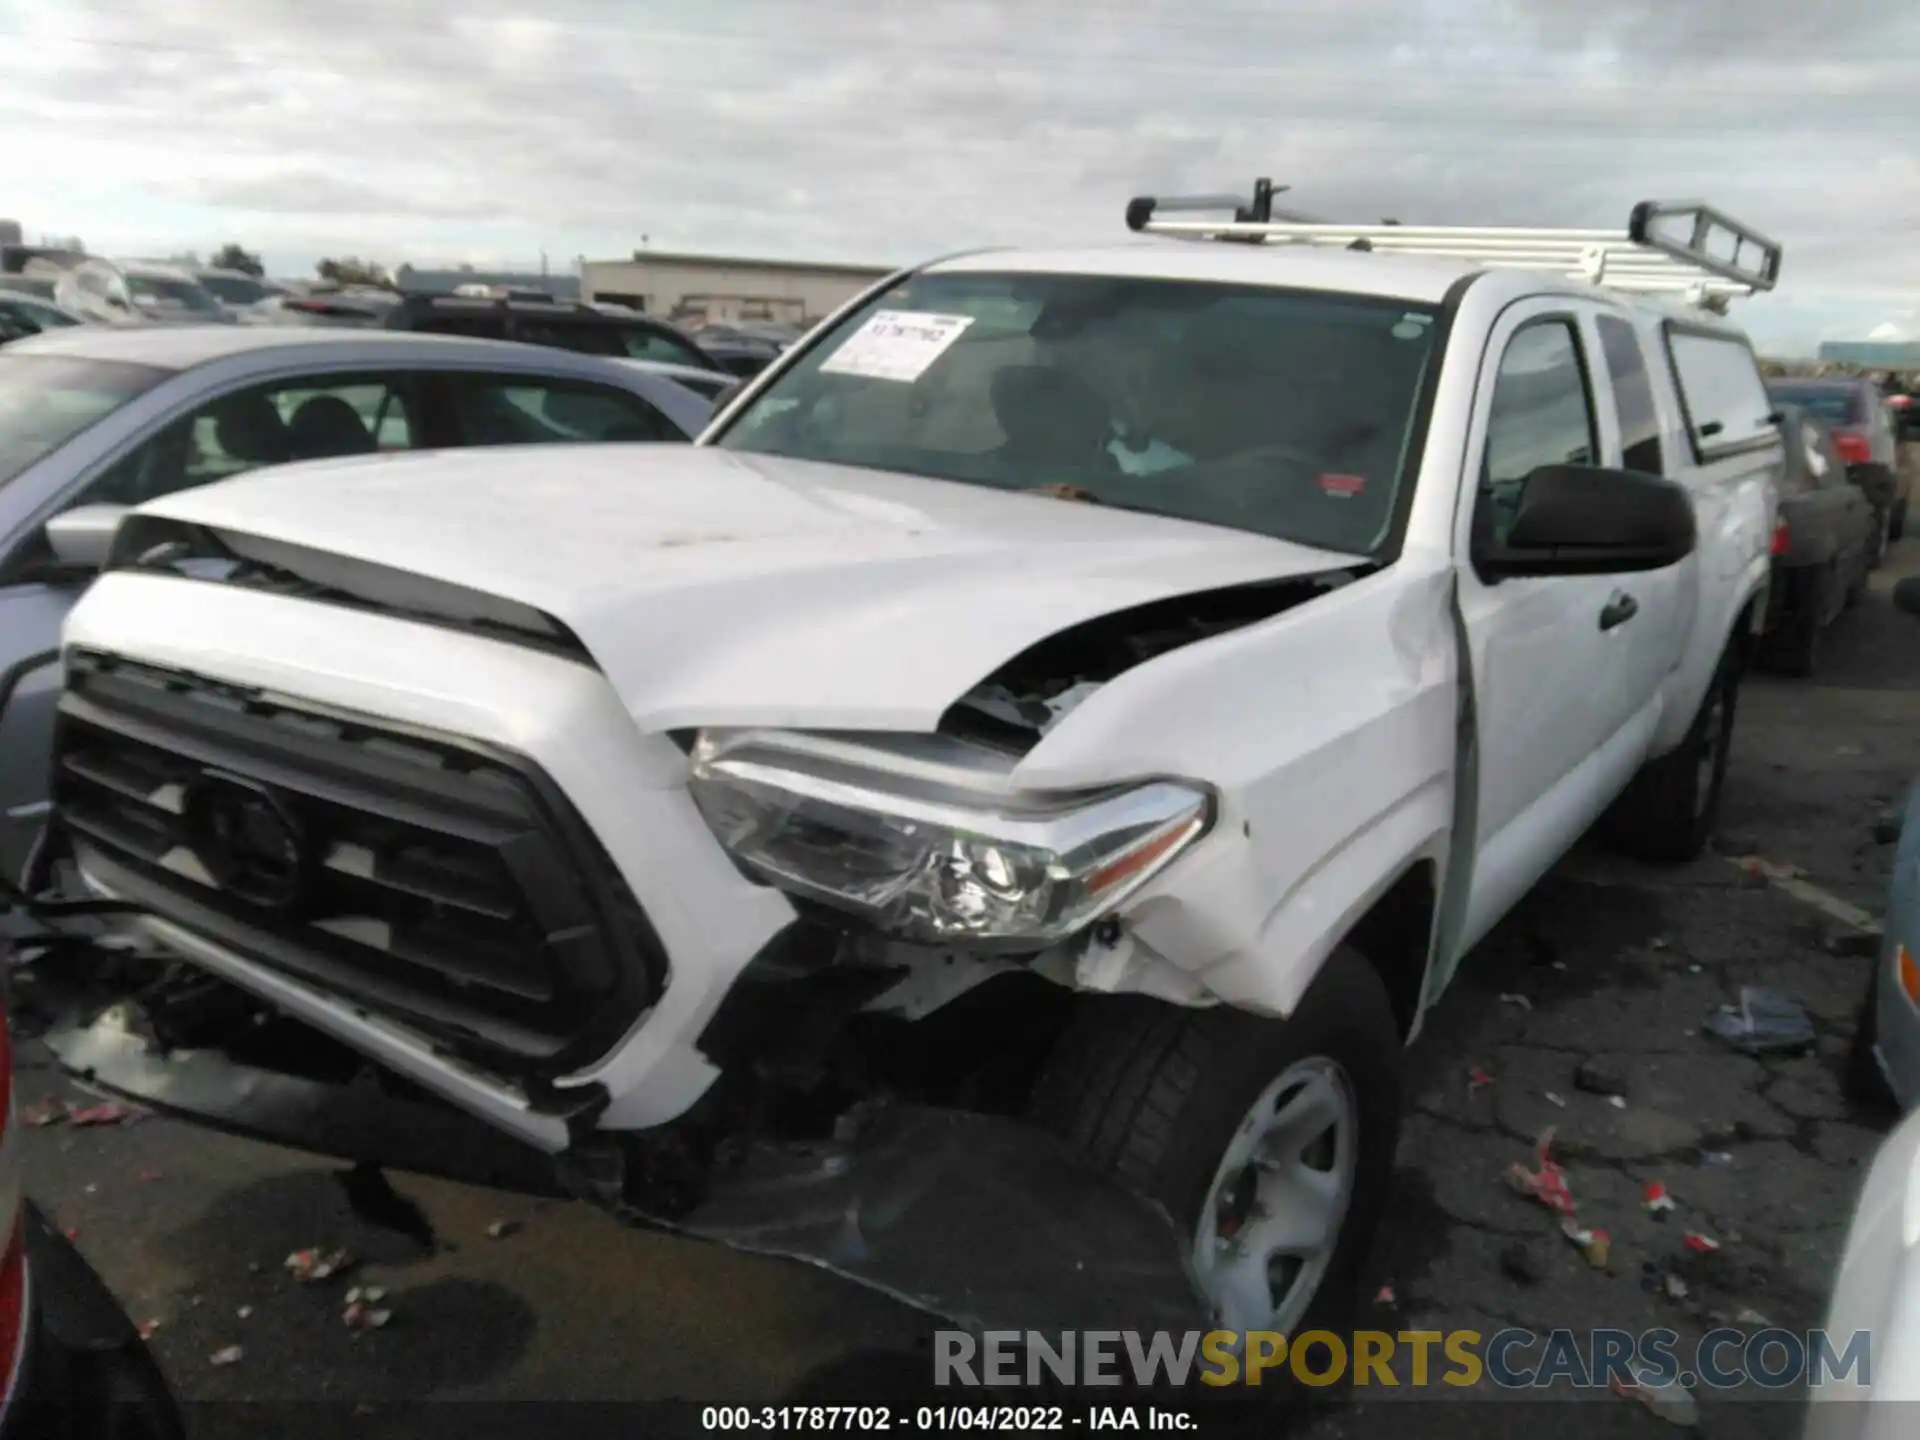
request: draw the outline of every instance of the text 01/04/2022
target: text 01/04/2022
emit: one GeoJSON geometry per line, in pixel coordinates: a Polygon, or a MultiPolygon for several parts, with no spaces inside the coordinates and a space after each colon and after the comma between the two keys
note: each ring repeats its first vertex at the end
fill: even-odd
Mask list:
{"type": "Polygon", "coordinates": [[[819,1431],[928,1433],[963,1432],[996,1434],[1011,1431],[1055,1432],[1120,1430],[1185,1431],[1195,1428],[1192,1418],[1183,1412],[1125,1405],[1090,1406],[1083,1414],[1058,1406],[957,1405],[894,1409],[886,1406],[777,1405],[773,1406],[707,1406],[702,1411],[702,1428],[709,1431],[819,1431]]]}

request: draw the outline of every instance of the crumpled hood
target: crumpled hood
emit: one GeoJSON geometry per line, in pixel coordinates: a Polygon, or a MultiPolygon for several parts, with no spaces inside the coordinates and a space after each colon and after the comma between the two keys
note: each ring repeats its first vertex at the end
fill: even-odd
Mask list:
{"type": "Polygon", "coordinates": [[[553,446],[362,458],[279,467],[152,502],[142,512],[340,555],[510,599],[552,615],[581,639],[644,729],[703,724],[926,731],[967,690],[1032,643],[1095,616],[1179,594],[1346,568],[1355,558],[1241,532],[1068,501],[852,468],[674,445],[553,446]]]}

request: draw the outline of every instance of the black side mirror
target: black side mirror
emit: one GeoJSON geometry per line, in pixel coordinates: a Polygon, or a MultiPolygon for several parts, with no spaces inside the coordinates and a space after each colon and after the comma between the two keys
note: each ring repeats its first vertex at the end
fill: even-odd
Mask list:
{"type": "Polygon", "coordinates": [[[1640,472],[1579,465],[1545,465],[1531,472],[1523,483],[1517,510],[1506,541],[1476,547],[1475,566],[1488,579],[1529,576],[1562,576],[1627,573],[1658,570],[1680,562],[1693,552],[1698,538],[1693,503],[1684,488],[1669,480],[1640,472]]]}
{"type": "Polygon", "coordinates": [[[1896,607],[1914,616],[1920,616],[1920,576],[1910,576],[1898,581],[1893,588],[1892,597],[1896,607]]]}

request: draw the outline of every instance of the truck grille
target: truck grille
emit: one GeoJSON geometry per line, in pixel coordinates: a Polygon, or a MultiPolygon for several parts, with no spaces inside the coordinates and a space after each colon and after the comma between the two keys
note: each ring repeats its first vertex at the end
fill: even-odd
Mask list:
{"type": "Polygon", "coordinates": [[[403,734],[247,689],[93,653],[70,653],[56,736],[54,796],[58,821],[86,870],[125,898],[248,957],[368,1008],[409,1022],[474,1058],[516,1069],[574,1064],[607,1048],[657,995],[665,977],[664,953],[642,911],[575,811],[532,763],[448,737],[403,734]]]}

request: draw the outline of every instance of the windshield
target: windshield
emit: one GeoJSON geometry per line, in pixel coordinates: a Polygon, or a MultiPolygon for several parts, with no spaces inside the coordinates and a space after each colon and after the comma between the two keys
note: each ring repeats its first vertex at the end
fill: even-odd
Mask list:
{"type": "Polygon", "coordinates": [[[252,305],[279,292],[257,280],[243,277],[231,277],[207,275],[200,277],[200,285],[220,301],[235,305],[252,305]]]}
{"type": "Polygon", "coordinates": [[[1863,400],[1858,391],[1850,386],[1777,384],[1768,386],[1769,394],[1777,401],[1802,406],[1828,425],[1857,425],[1865,419],[1863,400]]]}
{"type": "Polygon", "coordinates": [[[56,356],[23,355],[11,350],[0,354],[0,484],[12,480],[32,464],[165,378],[168,372],[139,365],[56,356]]]}
{"type": "Polygon", "coordinates": [[[198,284],[187,281],[129,274],[127,281],[129,291],[137,300],[143,298],[151,299],[166,307],[176,307],[199,313],[220,313],[220,307],[210,294],[198,284]]]}
{"type": "Polygon", "coordinates": [[[1416,459],[1408,453],[1424,375],[1433,359],[1435,312],[1403,302],[1184,281],[1055,275],[939,273],[912,276],[845,321],[770,387],[717,442],[726,449],[892,470],[1010,490],[1066,485],[1109,504],[1251,531],[1356,554],[1371,554],[1388,536],[1396,494],[1416,459]]]}

